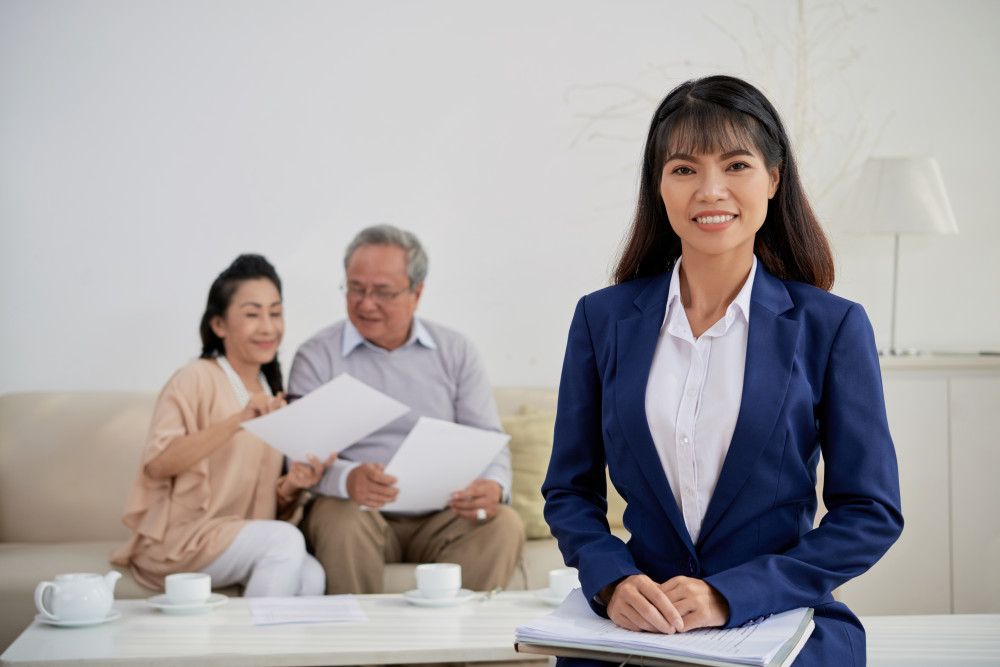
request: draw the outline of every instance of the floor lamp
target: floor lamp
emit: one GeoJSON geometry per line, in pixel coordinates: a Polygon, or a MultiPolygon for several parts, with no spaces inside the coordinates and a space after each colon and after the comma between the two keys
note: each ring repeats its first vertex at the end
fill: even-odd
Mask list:
{"type": "Polygon", "coordinates": [[[892,158],[870,158],[864,164],[851,209],[852,214],[848,219],[848,229],[860,233],[889,233],[894,235],[892,310],[890,346],[887,352],[891,355],[907,354],[896,345],[899,252],[900,234],[958,234],[958,229],[936,160],[928,157],[896,157],[892,158]]]}

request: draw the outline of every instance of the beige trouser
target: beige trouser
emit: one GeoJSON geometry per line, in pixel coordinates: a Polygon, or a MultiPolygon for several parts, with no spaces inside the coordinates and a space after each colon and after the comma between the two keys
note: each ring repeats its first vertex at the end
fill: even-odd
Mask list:
{"type": "Polygon", "coordinates": [[[470,522],[446,510],[418,516],[383,514],[377,511],[363,509],[351,500],[321,496],[317,496],[308,508],[301,526],[309,548],[326,570],[326,594],[373,594],[382,592],[385,563],[397,562],[453,562],[462,565],[463,587],[473,590],[486,590],[507,586],[520,559],[525,536],[520,517],[509,506],[500,506],[496,515],[486,522],[470,522]]]}

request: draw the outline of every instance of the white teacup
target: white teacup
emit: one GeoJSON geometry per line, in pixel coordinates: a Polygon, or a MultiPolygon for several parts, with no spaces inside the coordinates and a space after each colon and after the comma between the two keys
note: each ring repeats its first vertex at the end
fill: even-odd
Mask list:
{"type": "Polygon", "coordinates": [[[165,576],[165,595],[168,602],[175,605],[193,605],[206,603],[211,594],[211,580],[210,575],[203,573],[177,573],[165,576]]]}
{"type": "Polygon", "coordinates": [[[550,592],[553,597],[564,598],[574,589],[580,587],[577,568],[560,568],[549,571],[549,586],[550,592]]]}
{"type": "Polygon", "coordinates": [[[422,596],[429,599],[437,599],[453,597],[457,594],[461,587],[462,580],[461,575],[461,565],[453,563],[426,563],[416,566],[416,579],[417,587],[422,596]]]}

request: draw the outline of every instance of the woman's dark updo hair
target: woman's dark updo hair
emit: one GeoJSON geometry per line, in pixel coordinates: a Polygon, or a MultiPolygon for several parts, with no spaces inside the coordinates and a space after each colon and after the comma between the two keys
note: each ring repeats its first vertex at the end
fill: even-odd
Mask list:
{"type": "MultiPolygon", "coordinates": [[[[273,283],[280,296],[281,292],[281,282],[274,268],[263,256],[255,254],[242,254],[216,278],[210,289],[205,310],[201,320],[200,331],[202,346],[201,359],[212,359],[225,354],[224,341],[216,335],[211,326],[212,320],[216,317],[224,318],[233,296],[241,283],[248,280],[265,279],[273,283]]],[[[282,376],[277,353],[273,360],[261,367],[272,393],[276,394],[282,391],[282,376]]]]}
{"type": "Polygon", "coordinates": [[[615,284],[638,278],[662,274],[673,267],[681,253],[681,241],[671,227],[660,193],[660,181],[666,156],[678,152],[696,154],[752,147],[759,152],[768,169],[778,168],[780,176],[776,193],[769,203],[765,220],[755,238],[754,251],[766,270],[780,279],[801,281],[829,291],[834,281],[834,263],[829,243],[806,197],[786,131],[776,110],[762,93],[747,82],[731,76],[717,75],[686,82],[672,90],[660,104],[651,122],[644,153],[636,213],[613,276],[615,284]]]}

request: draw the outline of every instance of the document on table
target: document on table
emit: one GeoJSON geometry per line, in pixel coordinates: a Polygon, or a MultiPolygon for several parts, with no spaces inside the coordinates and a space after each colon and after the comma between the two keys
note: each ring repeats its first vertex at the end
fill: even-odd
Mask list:
{"type": "Polygon", "coordinates": [[[596,657],[603,653],[603,659],[618,662],[625,656],[653,658],[664,664],[692,663],[704,665],[750,665],[765,666],[790,664],[814,628],[811,609],[802,608],[775,615],[756,624],[729,629],[706,628],[670,635],[624,630],[609,620],[598,616],[590,608],[581,591],[577,588],[553,613],[515,628],[515,640],[520,651],[522,641],[527,647],[525,652],[596,657]],[[543,648],[552,650],[537,651],[532,648],[543,648]]]}
{"type": "Polygon", "coordinates": [[[296,461],[307,461],[307,454],[312,454],[322,461],[408,412],[409,407],[356,379],[348,374],[344,373],[281,409],[245,422],[241,426],[296,461]]]}
{"type": "Polygon", "coordinates": [[[398,495],[396,500],[383,506],[380,510],[412,512],[439,510],[447,505],[452,492],[460,490],[479,477],[510,437],[503,433],[481,429],[421,416],[386,467],[385,472],[397,478],[398,495]]]}
{"type": "Polygon", "coordinates": [[[368,618],[354,595],[343,595],[248,598],[253,625],[293,624],[298,623],[332,623],[365,622],[368,618]]]}

